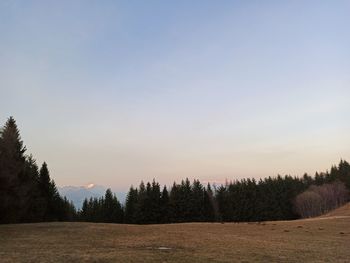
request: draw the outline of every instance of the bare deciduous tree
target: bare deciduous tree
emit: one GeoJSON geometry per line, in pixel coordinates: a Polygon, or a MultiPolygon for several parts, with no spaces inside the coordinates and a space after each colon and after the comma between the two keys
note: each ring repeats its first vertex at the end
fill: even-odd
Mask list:
{"type": "Polygon", "coordinates": [[[323,214],[340,206],[345,203],[348,199],[348,192],[345,186],[342,182],[337,181],[330,184],[326,184],[319,186],[312,186],[307,190],[297,196],[294,203],[296,212],[303,218],[314,217],[323,214]]]}

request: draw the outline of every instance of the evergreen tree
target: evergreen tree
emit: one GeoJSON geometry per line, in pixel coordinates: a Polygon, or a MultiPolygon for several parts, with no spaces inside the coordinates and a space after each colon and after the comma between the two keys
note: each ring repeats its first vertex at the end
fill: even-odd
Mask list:
{"type": "Polygon", "coordinates": [[[27,204],[28,188],[26,184],[22,184],[25,180],[24,176],[25,160],[24,154],[26,150],[21,139],[15,120],[11,117],[10,117],[3,128],[0,132],[0,223],[11,223],[20,222],[27,204]]]}
{"type": "Polygon", "coordinates": [[[101,203],[102,205],[101,209],[103,214],[101,221],[103,222],[112,223],[122,223],[123,218],[123,214],[121,205],[117,199],[115,195],[113,195],[111,189],[107,189],[105,194],[104,199],[101,199],[101,203]]]}
{"type": "Polygon", "coordinates": [[[137,204],[136,213],[136,223],[141,224],[147,223],[148,219],[148,196],[147,192],[149,192],[150,192],[150,186],[147,188],[149,188],[148,191],[146,191],[146,187],[143,181],[141,181],[138,192],[137,204]]]}
{"type": "Polygon", "coordinates": [[[191,187],[191,191],[190,206],[190,215],[188,219],[188,221],[195,222],[199,222],[204,220],[204,215],[203,217],[204,211],[204,190],[202,184],[198,181],[200,180],[194,180],[194,181],[191,187]]]}
{"type": "Polygon", "coordinates": [[[52,192],[51,182],[49,172],[47,166],[48,165],[44,162],[40,168],[39,177],[38,184],[39,182],[39,189],[42,199],[42,204],[43,216],[44,220],[53,220],[54,217],[53,212],[53,206],[52,208],[54,196],[55,193],[52,192]]]}
{"type": "Polygon", "coordinates": [[[151,187],[151,198],[150,196],[151,203],[151,207],[152,213],[150,223],[157,223],[161,222],[162,216],[161,196],[160,185],[153,179],[151,187]]]}
{"type": "Polygon", "coordinates": [[[39,172],[38,167],[35,160],[32,155],[31,155],[26,158],[25,165],[25,169],[24,171],[26,180],[26,184],[30,189],[29,199],[28,200],[25,213],[25,215],[22,219],[23,222],[35,222],[43,220],[42,199],[39,189],[39,172]]]}
{"type": "Polygon", "coordinates": [[[90,208],[88,199],[86,197],[83,202],[83,204],[81,210],[79,212],[79,220],[82,221],[90,221],[89,214],[89,208],[90,208]]]}
{"type": "Polygon", "coordinates": [[[203,208],[203,220],[207,222],[213,222],[216,220],[215,201],[214,197],[213,192],[209,183],[208,184],[205,190],[204,189],[203,208]]]}
{"type": "Polygon", "coordinates": [[[336,179],[337,179],[345,184],[345,185],[350,191],[350,165],[347,161],[343,160],[341,160],[338,166],[338,172],[336,173],[337,177],[336,179]]]}
{"type": "Polygon", "coordinates": [[[39,173],[38,183],[39,189],[41,196],[41,201],[43,213],[43,219],[46,221],[54,221],[58,220],[61,221],[65,219],[68,215],[65,215],[65,211],[70,210],[70,204],[65,202],[60,196],[54,181],[51,180],[48,168],[46,162],[44,162],[41,167],[39,173]]]}
{"type": "Polygon", "coordinates": [[[163,190],[162,190],[160,202],[161,212],[161,218],[160,222],[163,223],[168,223],[170,219],[169,218],[169,194],[166,186],[164,186],[163,190]]]}
{"type": "Polygon", "coordinates": [[[169,218],[170,222],[174,222],[173,223],[182,221],[180,219],[182,215],[181,213],[182,209],[181,208],[181,199],[180,186],[178,185],[174,182],[172,188],[170,189],[169,202],[169,218]]]}
{"type": "Polygon", "coordinates": [[[191,221],[192,214],[192,209],[191,202],[188,200],[191,200],[192,196],[191,197],[192,193],[191,184],[188,178],[186,178],[185,181],[182,181],[180,187],[180,195],[179,202],[180,202],[179,206],[180,208],[178,221],[181,222],[187,222],[191,221]]]}
{"type": "Polygon", "coordinates": [[[127,195],[125,205],[125,219],[124,217],[125,223],[131,224],[136,223],[137,208],[138,202],[138,191],[131,186],[127,195]]]}
{"type": "MultiPolygon", "coordinates": [[[[84,200],[82,208],[79,212],[79,220],[82,221],[94,222],[115,223],[123,223],[123,209],[120,203],[117,198],[110,189],[107,189],[105,193],[104,197],[98,198],[92,198],[84,200]]],[[[69,208],[67,205],[66,209],[69,208]]]]}

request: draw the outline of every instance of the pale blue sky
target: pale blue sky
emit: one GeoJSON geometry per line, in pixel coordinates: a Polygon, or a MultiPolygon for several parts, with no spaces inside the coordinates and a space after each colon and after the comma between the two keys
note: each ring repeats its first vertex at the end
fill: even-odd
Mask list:
{"type": "Polygon", "coordinates": [[[208,181],[222,181],[235,178],[272,176],[278,173],[296,175],[325,169],[342,158],[350,160],[350,1],[15,1],[5,0],[0,2],[0,117],[2,124],[10,114],[17,120],[26,146],[39,162],[47,161],[52,174],[58,185],[80,185],[96,183],[123,190],[134,184],[155,178],[163,184],[187,177],[208,181]]]}

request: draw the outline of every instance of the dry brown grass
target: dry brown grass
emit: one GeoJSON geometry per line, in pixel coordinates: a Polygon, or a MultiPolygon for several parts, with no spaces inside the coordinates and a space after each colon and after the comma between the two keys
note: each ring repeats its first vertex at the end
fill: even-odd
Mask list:
{"type": "Polygon", "coordinates": [[[324,217],[331,217],[338,216],[342,217],[349,216],[350,218],[350,203],[349,203],[345,204],[345,205],[338,208],[330,212],[325,215],[321,216],[324,217]]]}
{"type": "Polygon", "coordinates": [[[156,225],[128,225],[81,223],[50,223],[11,225],[0,225],[0,262],[192,262],[350,262],[350,218],[328,218],[330,219],[286,221],[260,223],[224,223],[199,223],[156,225]],[[172,248],[160,250],[159,247],[172,248]]]}

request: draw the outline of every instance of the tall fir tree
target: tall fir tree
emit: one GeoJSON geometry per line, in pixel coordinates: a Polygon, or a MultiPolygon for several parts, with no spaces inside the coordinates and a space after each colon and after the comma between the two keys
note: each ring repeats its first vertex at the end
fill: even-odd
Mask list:
{"type": "Polygon", "coordinates": [[[25,154],[26,149],[22,142],[16,122],[12,117],[10,117],[3,128],[0,133],[0,222],[7,223],[20,222],[23,216],[24,210],[27,204],[27,196],[28,194],[27,185],[22,183],[25,181],[25,175],[24,171],[25,165],[25,154]]]}
{"type": "Polygon", "coordinates": [[[161,195],[160,203],[161,211],[161,223],[168,223],[169,221],[169,194],[166,186],[164,186],[161,195]]]}
{"type": "Polygon", "coordinates": [[[35,160],[31,154],[26,158],[25,165],[25,172],[24,170],[26,180],[26,184],[30,191],[28,203],[26,207],[25,216],[22,220],[25,222],[34,222],[43,220],[43,213],[42,208],[43,200],[39,190],[39,172],[38,167],[35,160]]]}
{"type": "Polygon", "coordinates": [[[43,212],[43,217],[45,221],[50,221],[59,220],[63,217],[61,214],[60,208],[62,209],[61,205],[62,201],[60,197],[56,186],[53,180],[51,180],[47,164],[45,161],[40,169],[39,176],[39,190],[41,194],[42,198],[43,212]]]}
{"type": "Polygon", "coordinates": [[[125,215],[124,219],[125,223],[131,224],[136,223],[137,208],[138,200],[138,191],[131,186],[127,195],[125,203],[125,215]]]}
{"type": "Polygon", "coordinates": [[[204,189],[203,208],[203,220],[209,222],[214,222],[216,219],[215,202],[213,193],[210,183],[208,183],[208,184],[205,190],[204,189]]]}

